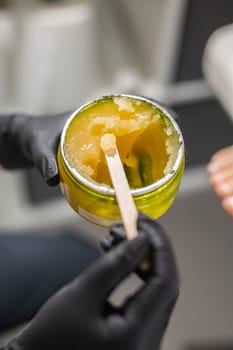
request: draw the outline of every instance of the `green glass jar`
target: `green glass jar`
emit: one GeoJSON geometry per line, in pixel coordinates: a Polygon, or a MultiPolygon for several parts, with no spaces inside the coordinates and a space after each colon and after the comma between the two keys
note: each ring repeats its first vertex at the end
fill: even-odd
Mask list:
{"type": "Polygon", "coordinates": [[[67,121],[62,132],[58,155],[58,165],[62,192],[73,209],[84,218],[96,224],[108,227],[115,222],[122,220],[111,181],[100,147],[100,138],[105,133],[114,133],[117,139],[118,150],[130,185],[132,195],[138,210],[153,218],[158,218],[167,211],[172,204],[178,190],[184,169],[185,162],[184,153],[184,143],[181,131],[174,117],[173,112],[156,101],[143,97],[128,95],[112,95],[99,98],[80,107],[73,113],[67,121]]]}

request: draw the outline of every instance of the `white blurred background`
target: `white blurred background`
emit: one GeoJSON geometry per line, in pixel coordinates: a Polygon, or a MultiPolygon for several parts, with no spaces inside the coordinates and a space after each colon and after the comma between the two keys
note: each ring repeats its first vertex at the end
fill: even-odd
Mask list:
{"type": "MultiPolygon", "coordinates": [[[[101,95],[115,93],[133,93],[152,97],[174,108],[179,115],[187,149],[187,166],[178,197],[174,205],[160,220],[167,229],[175,248],[182,281],[180,298],[164,341],[163,350],[186,350],[233,349],[233,278],[232,274],[233,258],[233,222],[223,211],[208,182],[205,165],[216,150],[233,142],[232,122],[213,95],[202,75],[201,64],[203,49],[209,36],[216,28],[233,21],[233,2],[229,0],[81,0],[77,1],[1,0],[0,5],[0,112],[18,111],[36,114],[43,114],[75,109],[88,100],[101,95]]],[[[0,229],[13,229],[52,228],[62,225],[74,225],[80,233],[96,245],[105,230],[88,223],[72,211],[57,189],[48,188],[34,171],[17,172],[1,172],[0,191],[0,229]]]]}

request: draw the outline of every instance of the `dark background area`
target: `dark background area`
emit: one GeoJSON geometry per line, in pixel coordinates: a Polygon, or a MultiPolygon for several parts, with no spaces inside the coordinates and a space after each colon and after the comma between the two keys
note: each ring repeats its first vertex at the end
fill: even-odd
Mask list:
{"type": "Polygon", "coordinates": [[[186,15],[179,54],[178,65],[174,78],[174,81],[186,81],[200,78],[203,76],[201,66],[203,51],[207,40],[214,30],[222,26],[233,22],[233,0],[189,0],[188,2],[186,15]]]}

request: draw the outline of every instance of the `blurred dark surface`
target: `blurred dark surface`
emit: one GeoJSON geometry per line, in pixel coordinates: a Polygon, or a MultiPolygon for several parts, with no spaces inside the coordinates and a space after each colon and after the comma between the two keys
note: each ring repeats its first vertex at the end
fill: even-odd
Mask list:
{"type": "Polygon", "coordinates": [[[180,118],[180,125],[184,138],[186,153],[186,166],[192,166],[201,165],[207,163],[214,152],[221,148],[233,144],[233,124],[219,104],[214,98],[209,100],[203,100],[177,106],[173,108],[176,111],[180,118]]]}
{"type": "Polygon", "coordinates": [[[201,63],[204,47],[209,37],[213,32],[213,31],[222,26],[233,22],[233,0],[189,0],[188,2],[187,9],[179,53],[178,66],[174,77],[174,81],[180,81],[198,79],[202,77],[201,63]]]}

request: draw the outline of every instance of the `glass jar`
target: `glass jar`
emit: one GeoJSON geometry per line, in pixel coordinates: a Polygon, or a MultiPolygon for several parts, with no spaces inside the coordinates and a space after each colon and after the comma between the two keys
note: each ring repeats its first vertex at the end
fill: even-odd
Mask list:
{"type": "Polygon", "coordinates": [[[175,119],[173,112],[156,101],[144,97],[120,94],[101,97],[78,108],[67,121],[62,132],[58,154],[58,163],[61,189],[65,197],[73,209],[84,218],[96,224],[108,227],[115,222],[122,220],[116,199],[114,190],[108,182],[107,168],[102,164],[98,175],[93,179],[89,172],[82,171],[92,166],[91,172],[96,172],[95,166],[99,167],[101,156],[98,144],[104,132],[113,132],[119,141],[119,151],[122,161],[127,158],[124,165],[125,169],[135,163],[140,164],[131,175],[126,171],[132,195],[138,210],[153,218],[158,218],[167,211],[172,204],[178,190],[184,169],[185,162],[184,153],[184,143],[181,131],[175,119]],[[147,163],[147,174],[142,173],[147,159],[141,156],[141,150],[150,152],[150,164],[147,163]],[[147,176],[151,172],[155,172],[160,168],[164,172],[159,175],[147,176]],[[85,163],[77,166],[75,153],[85,163]],[[141,186],[136,180],[139,174],[143,176],[141,186]],[[127,155],[123,155],[127,148],[131,147],[127,155]],[[135,156],[139,151],[140,156],[135,161],[135,156]],[[129,128],[125,135],[125,124],[129,128]],[[94,125],[89,132],[90,123],[94,125]],[[91,139],[85,137],[88,132],[91,139]],[[131,125],[134,129],[136,124],[136,128],[132,133],[131,125]],[[119,122],[117,114],[122,118],[119,122]],[[91,164],[86,164],[88,158],[91,164]],[[116,119],[118,124],[114,124],[116,119]],[[80,149],[76,148],[78,144],[80,149]]]}

